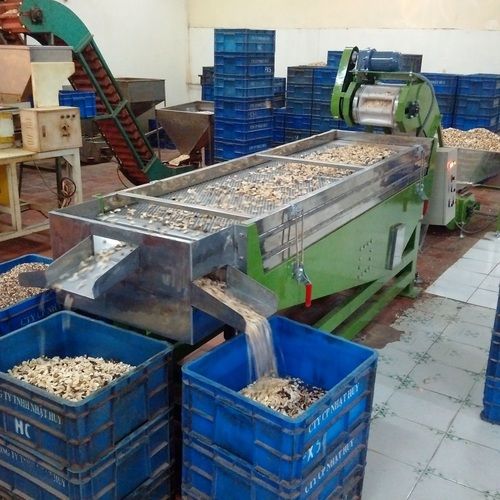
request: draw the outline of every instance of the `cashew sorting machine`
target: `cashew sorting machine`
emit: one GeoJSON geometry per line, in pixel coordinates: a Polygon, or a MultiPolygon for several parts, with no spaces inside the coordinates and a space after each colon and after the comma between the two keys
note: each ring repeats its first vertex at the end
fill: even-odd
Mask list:
{"type": "Polygon", "coordinates": [[[368,126],[384,126],[386,134],[334,130],[259,153],[129,189],[50,214],[52,245],[55,261],[43,275],[25,277],[29,281],[59,288],[62,300],[70,301],[75,307],[173,339],[195,345],[222,323],[243,328],[242,320],[231,308],[216,301],[195,284],[198,278],[222,269],[232,292],[266,315],[292,306],[309,305],[311,301],[335,294],[338,300],[315,326],[351,337],[399,293],[413,294],[420,229],[426,199],[431,196],[431,175],[450,166],[448,153],[438,154],[435,136],[440,122],[432,89],[424,79],[412,74],[392,72],[389,77],[400,80],[399,85],[380,83],[389,73],[376,70],[377,54],[371,54],[371,69],[357,67],[357,49],[345,49],[331,104],[335,115],[368,126]],[[391,151],[370,165],[335,159],[335,152],[354,146],[379,146],[391,151]]]}

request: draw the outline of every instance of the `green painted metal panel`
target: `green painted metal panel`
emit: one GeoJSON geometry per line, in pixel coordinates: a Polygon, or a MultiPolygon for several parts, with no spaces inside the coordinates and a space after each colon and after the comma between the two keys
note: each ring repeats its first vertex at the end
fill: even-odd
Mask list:
{"type": "MultiPolygon", "coordinates": [[[[422,201],[418,195],[414,184],[351,221],[305,250],[304,257],[304,267],[313,285],[313,298],[317,298],[376,281],[382,284],[386,282],[404,267],[404,263],[397,269],[392,271],[385,268],[388,248],[390,227],[400,223],[406,225],[405,240],[406,247],[419,224],[422,212],[422,201]]],[[[248,229],[247,240],[247,274],[276,293],[278,297],[280,309],[303,303],[305,295],[305,287],[293,278],[294,258],[268,271],[263,268],[257,229],[253,226],[248,229]]]]}
{"type": "Polygon", "coordinates": [[[66,44],[72,46],[76,52],[81,49],[91,40],[92,36],[83,22],[69,9],[65,6],[53,0],[24,0],[21,7],[22,17],[22,22],[31,33],[51,33],[65,41],[66,44]],[[34,22],[29,15],[32,9],[40,9],[42,12],[42,18],[41,22],[34,22]]]}

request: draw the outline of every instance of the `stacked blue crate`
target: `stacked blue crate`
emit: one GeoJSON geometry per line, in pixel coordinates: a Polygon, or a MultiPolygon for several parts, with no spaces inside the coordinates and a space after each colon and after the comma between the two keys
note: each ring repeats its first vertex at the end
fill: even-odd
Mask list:
{"type": "Polygon", "coordinates": [[[500,75],[496,74],[473,74],[459,76],[458,82],[454,120],[454,127],[464,130],[481,127],[493,131],[497,131],[499,126],[500,98],[500,75]]]}
{"type": "Polygon", "coordinates": [[[199,75],[200,79],[200,83],[202,88],[201,99],[205,101],[214,101],[214,66],[207,66],[202,68],[202,75],[199,75]]]}
{"type": "Polygon", "coordinates": [[[215,155],[217,161],[228,160],[269,148],[273,141],[273,124],[272,105],[274,93],[274,68],[275,32],[271,30],[227,29],[215,29],[214,113],[215,125],[214,129],[215,155]]]}
{"type": "Polygon", "coordinates": [[[493,328],[490,349],[488,359],[485,381],[483,403],[484,407],[480,417],[484,420],[494,424],[500,424],[500,287],[497,302],[497,306],[493,328]]]}
{"type": "Polygon", "coordinates": [[[314,86],[313,91],[312,117],[311,128],[311,133],[321,133],[333,129],[339,129],[344,124],[339,120],[334,119],[331,113],[331,98],[338,68],[337,66],[333,66],[334,59],[330,55],[333,51],[329,51],[329,57],[332,63],[331,66],[319,67],[314,68],[314,75],[313,82],[314,86]]]}
{"type": "Polygon", "coordinates": [[[15,493],[16,498],[71,498],[76,500],[92,498],[123,498],[141,492],[143,498],[156,498],[160,492],[162,498],[170,494],[171,456],[171,405],[170,396],[172,347],[166,343],[70,312],[59,312],[0,338],[0,381],[3,396],[0,400],[0,480],[4,493],[15,493]],[[41,356],[53,357],[80,356],[104,357],[133,365],[133,369],[80,401],[68,400],[14,378],[7,372],[13,367],[23,362],[41,356]]]}
{"type": "Polygon", "coordinates": [[[277,78],[275,76],[273,87],[273,108],[276,109],[285,107],[286,87],[286,78],[281,78],[283,77],[277,78]]]}
{"type": "Polygon", "coordinates": [[[285,124],[286,110],[285,106],[280,108],[274,109],[273,116],[273,145],[276,146],[285,143],[285,124]]]}
{"type": "Polygon", "coordinates": [[[313,88],[314,67],[310,66],[294,66],[287,69],[287,85],[286,108],[285,134],[286,142],[290,142],[307,137],[311,135],[313,88]]]}
{"type": "Polygon", "coordinates": [[[362,489],[374,385],[377,354],[370,349],[284,318],[273,317],[270,321],[280,377],[298,377],[307,384],[325,389],[326,395],[295,418],[290,418],[241,395],[240,390],[256,379],[248,357],[246,335],[240,335],[200,358],[183,366],[182,414],[183,432],[183,462],[182,497],[188,499],[231,498],[253,498],[261,500],[314,498],[319,500],[360,498],[362,489]],[[332,359],[336,360],[334,369],[328,361],[332,359]]]}
{"type": "Polygon", "coordinates": [[[436,73],[422,73],[429,81],[433,87],[442,117],[441,118],[441,124],[443,128],[447,128],[453,126],[453,118],[455,110],[456,95],[458,80],[458,75],[454,74],[436,73]]]}

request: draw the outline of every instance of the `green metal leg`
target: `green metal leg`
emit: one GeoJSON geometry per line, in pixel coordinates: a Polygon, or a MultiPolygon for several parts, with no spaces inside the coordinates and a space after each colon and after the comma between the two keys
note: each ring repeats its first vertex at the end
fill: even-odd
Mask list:
{"type": "Polygon", "coordinates": [[[396,269],[392,278],[388,283],[384,280],[371,282],[346,302],[330,312],[318,321],[314,326],[324,331],[331,332],[350,339],[358,333],[385,307],[399,294],[414,298],[418,293],[414,286],[414,280],[416,272],[416,262],[418,247],[418,235],[420,231],[419,223],[408,243],[401,265],[396,269]],[[365,307],[364,307],[373,297],[373,300],[365,307]],[[375,296],[382,289],[381,293],[375,296]]]}

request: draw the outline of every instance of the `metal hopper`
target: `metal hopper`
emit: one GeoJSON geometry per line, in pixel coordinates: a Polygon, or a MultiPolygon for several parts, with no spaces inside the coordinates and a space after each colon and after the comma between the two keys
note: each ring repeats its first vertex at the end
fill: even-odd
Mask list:
{"type": "Polygon", "coordinates": [[[212,140],[213,118],[214,111],[213,102],[205,101],[197,101],[160,109],[157,110],[157,118],[159,122],[180,153],[188,155],[194,150],[211,145],[212,140]]]}
{"type": "Polygon", "coordinates": [[[0,79],[0,103],[14,103],[26,101],[31,97],[32,91],[31,79],[32,71],[31,63],[49,63],[73,62],[71,47],[37,46],[22,46],[0,45],[0,68],[8,69],[7,73],[0,79]]]}

